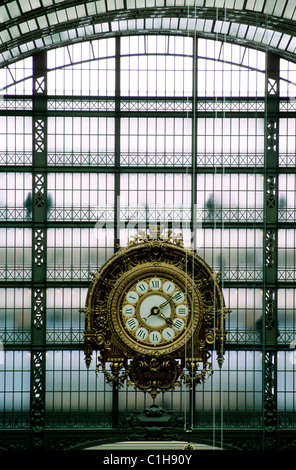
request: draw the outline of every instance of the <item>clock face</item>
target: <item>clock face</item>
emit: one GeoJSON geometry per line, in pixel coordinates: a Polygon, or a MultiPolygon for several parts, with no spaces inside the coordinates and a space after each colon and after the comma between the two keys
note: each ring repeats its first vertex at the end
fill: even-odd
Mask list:
{"type": "Polygon", "coordinates": [[[186,326],[188,318],[189,310],[185,294],[174,282],[162,277],[153,277],[144,279],[131,286],[130,290],[126,294],[122,307],[122,321],[129,334],[135,337],[139,342],[153,346],[161,345],[170,342],[182,334],[186,326]]]}
{"type": "Polygon", "coordinates": [[[129,283],[124,290],[119,307],[119,312],[121,329],[127,338],[145,348],[156,351],[165,349],[173,345],[184,336],[190,322],[191,316],[191,303],[185,288],[183,284],[163,274],[159,275],[153,273],[129,283]]]}

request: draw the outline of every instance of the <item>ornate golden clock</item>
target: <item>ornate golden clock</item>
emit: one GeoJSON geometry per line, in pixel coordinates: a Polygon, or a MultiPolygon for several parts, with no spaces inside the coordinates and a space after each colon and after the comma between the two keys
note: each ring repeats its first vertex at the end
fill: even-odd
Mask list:
{"type": "Polygon", "coordinates": [[[160,391],[165,391],[179,384],[183,379],[191,385],[204,380],[207,373],[212,373],[209,350],[214,349],[218,352],[218,362],[222,366],[226,335],[224,324],[226,311],[218,277],[211,270],[207,264],[192,251],[185,250],[180,236],[175,237],[170,230],[167,235],[162,235],[161,229],[151,229],[149,235],[141,232],[126,247],[121,249],[93,276],[93,280],[89,288],[84,311],[85,315],[85,326],[84,339],[86,365],[90,364],[93,349],[99,350],[99,362],[108,380],[116,384],[122,383],[127,377],[138,389],[150,391],[153,397],[160,391]],[[111,372],[108,372],[108,362],[111,372]]]}

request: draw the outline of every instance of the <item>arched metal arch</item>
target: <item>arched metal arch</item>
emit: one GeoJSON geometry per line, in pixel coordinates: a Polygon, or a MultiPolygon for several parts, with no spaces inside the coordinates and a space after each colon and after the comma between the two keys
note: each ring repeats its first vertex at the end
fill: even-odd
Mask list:
{"type": "MultiPolygon", "coordinates": [[[[0,8],[0,66],[4,66],[31,55],[35,52],[86,40],[120,34],[158,33],[195,35],[232,42],[266,51],[271,51],[296,62],[296,21],[287,16],[283,17],[268,14],[263,11],[254,10],[212,7],[203,7],[187,6],[188,2],[178,2],[179,6],[168,6],[169,0],[154,0],[157,4],[162,6],[147,8],[125,7],[137,4],[137,0],[117,0],[117,4],[126,8],[114,8],[109,0],[92,1],[86,0],[64,0],[46,7],[32,8],[24,12],[24,4],[29,4],[29,0],[16,0],[5,2],[0,8]],[[15,10],[8,9],[13,2],[15,10]]],[[[282,12],[288,1],[281,1],[282,12]]],[[[274,5],[278,4],[281,0],[275,0],[274,5]]],[[[224,3],[238,3],[233,1],[224,3]]],[[[209,3],[204,0],[204,4],[209,3]]]]}

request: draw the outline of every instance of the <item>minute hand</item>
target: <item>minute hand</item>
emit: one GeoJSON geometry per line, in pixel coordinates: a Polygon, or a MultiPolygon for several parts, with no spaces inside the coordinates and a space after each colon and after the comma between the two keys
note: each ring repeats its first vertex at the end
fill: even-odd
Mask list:
{"type": "Polygon", "coordinates": [[[163,303],[159,306],[159,309],[161,309],[170,302],[171,302],[172,299],[169,299],[163,303]]]}

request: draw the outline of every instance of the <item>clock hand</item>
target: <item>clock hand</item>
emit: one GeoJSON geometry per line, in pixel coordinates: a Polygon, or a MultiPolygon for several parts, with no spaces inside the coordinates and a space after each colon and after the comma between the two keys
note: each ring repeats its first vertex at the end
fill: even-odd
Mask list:
{"type": "Polygon", "coordinates": [[[155,316],[156,315],[162,317],[170,326],[173,323],[171,319],[166,317],[161,311],[160,313],[160,307],[153,307],[153,308],[148,316],[142,318],[146,321],[151,315],[155,316]]]}
{"type": "Polygon", "coordinates": [[[170,324],[171,325],[172,325],[172,321],[171,319],[166,317],[163,313],[159,311],[158,315],[161,316],[164,320],[165,318],[166,323],[170,324]]]}
{"type": "Polygon", "coordinates": [[[146,320],[152,315],[154,314],[151,313],[147,316],[142,318],[145,320],[146,320]]]}
{"type": "Polygon", "coordinates": [[[151,310],[150,314],[147,316],[142,318],[144,318],[144,320],[145,320],[151,316],[152,315],[154,316],[159,314],[159,307],[152,307],[151,310]]]}
{"type": "Polygon", "coordinates": [[[169,299],[163,303],[159,306],[159,309],[161,309],[165,306],[170,302],[171,302],[172,299],[169,299]]]}

